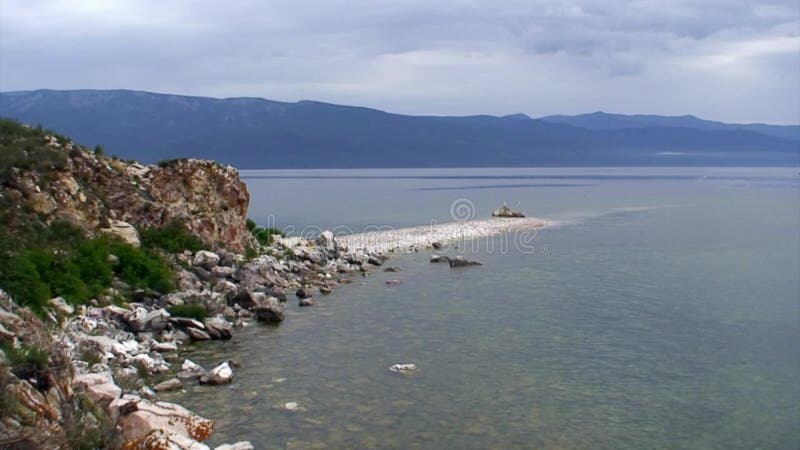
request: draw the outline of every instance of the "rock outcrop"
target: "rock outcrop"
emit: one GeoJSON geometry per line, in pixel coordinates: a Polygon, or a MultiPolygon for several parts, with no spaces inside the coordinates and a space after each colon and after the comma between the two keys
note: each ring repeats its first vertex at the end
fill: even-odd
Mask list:
{"type": "Polygon", "coordinates": [[[181,222],[192,233],[213,246],[220,245],[236,251],[242,251],[250,236],[245,224],[249,195],[235,168],[209,161],[190,159],[178,160],[147,166],[98,155],[70,142],[65,142],[50,136],[45,144],[53,150],[67,155],[61,165],[47,170],[14,168],[0,187],[0,195],[14,203],[25,206],[49,223],[56,220],[65,220],[89,231],[112,234],[134,245],[138,244],[138,235],[134,227],[161,227],[174,221],[181,222]]]}
{"type": "Polygon", "coordinates": [[[504,204],[492,213],[492,217],[511,218],[524,218],[525,214],[521,212],[514,210],[505,204],[504,204]]]}

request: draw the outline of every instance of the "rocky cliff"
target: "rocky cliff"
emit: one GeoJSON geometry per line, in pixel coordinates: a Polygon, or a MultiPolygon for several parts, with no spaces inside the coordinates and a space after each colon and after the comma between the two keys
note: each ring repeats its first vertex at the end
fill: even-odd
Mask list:
{"type": "Polygon", "coordinates": [[[129,240],[136,234],[130,227],[160,227],[174,221],[182,222],[188,230],[212,246],[219,246],[241,252],[250,235],[245,224],[249,195],[235,168],[208,161],[189,159],[177,160],[149,166],[107,157],[83,148],[69,141],[45,134],[42,144],[57,156],[56,163],[45,166],[38,165],[30,168],[8,166],[0,186],[0,196],[6,205],[17,208],[21,212],[31,212],[47,223],[59,220],[66,220],[90,232],[107,230],[129,240]]]}

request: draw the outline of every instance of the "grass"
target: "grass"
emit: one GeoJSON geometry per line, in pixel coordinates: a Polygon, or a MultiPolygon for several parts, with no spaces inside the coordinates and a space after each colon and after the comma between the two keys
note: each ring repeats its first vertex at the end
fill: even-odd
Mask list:
{"type": "Polygon", "coordinates": [[[5,181],[13,170],[44,170],[61,169],[65,167],[67,156],[65,152],[48,146],[46,139],[48,135],[54,135],[59,143],[64,144],[69,143],[68,139],[39,127],[29,127],[9,119],[0,119],[0,162],[0,182],[5,181]]]}
{"type": "Polygon", "coordinates": [[[200,305],[188,304],[178,305],[171,307],[167,309],[170,315],[177,317],[192,318],[201,321],[207,317],[208,313],[204,307],[200,305]]]}

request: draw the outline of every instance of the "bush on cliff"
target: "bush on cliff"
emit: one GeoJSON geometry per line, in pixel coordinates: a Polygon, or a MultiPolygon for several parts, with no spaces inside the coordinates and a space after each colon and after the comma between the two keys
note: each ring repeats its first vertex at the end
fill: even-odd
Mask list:
{"type": "Polygon", "coordinates": [[[185,225],[178,221],[174,221],[160,228],[143,228],[139,230],[141,242],[144,247],[161,249],[169,253],[176,253],[188,250],[195,252],[207,248],[207,245],[201,240],[189,232],[185,225]]]}
{"type": "Polygon", "coordinates": [[[0,154],[0,181],[4,180],[14,168],[22,170],[63,168],[66,163],[66,154],[47,145],[47,135],[53,135],[61,143],[66,143],[70,141],[64,137],[38,127],[29,127],[9,119],[0,119],[0,146],[3,150],[0,154]]]}
{"type": "Polygon", "coordinates": [[[0,229],[0,287],[6,290],[19,304],[31,307],[34,311],[41,312],[51,297],[62,296],[72,304],[80,304],[98,296],[111,285],[114,275],[135,288],[150,289],[164,293],[175,289],[174,273],[168,264],[156,251],[146,248],[136,248],[122,242],[105,237],[87,238],[83,236],[82,231],[69,224],[58,222],[35,233],[15,234],[9,238],[7,229],[0,229]],[[111,254],[117,257],[116,263],[112,263],[111,254]]]}
{"type": "Polygon", "coordinates": [[[263,227],[256,224],[253,220],[248,218],[246,221],[246,226],[255,239],[262,245],[268,245],[272,243],[276,236],[284,237],[285,236],[282,230],[272,227],[263,227]]]}

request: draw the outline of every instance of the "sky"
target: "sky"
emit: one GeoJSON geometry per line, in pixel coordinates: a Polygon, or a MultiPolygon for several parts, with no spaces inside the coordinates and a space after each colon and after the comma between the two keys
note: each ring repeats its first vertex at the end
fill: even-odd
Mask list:
{"type": "Polygon", "coordinates": [[[405,114],[455,115],[524,113],[534,117],[552,114],[577,114],[601,110],[626,114],[689,114],[720,121],[800,124],[800,0],[605,0],[601,1],[351,0],[102,1],[84,0],[0,0],[0,91],[40,89],[126,89],[217,97],[260,97],[284,101],[313,100],[370,107],[405,114]]]}

